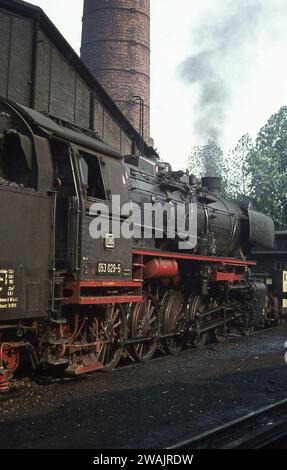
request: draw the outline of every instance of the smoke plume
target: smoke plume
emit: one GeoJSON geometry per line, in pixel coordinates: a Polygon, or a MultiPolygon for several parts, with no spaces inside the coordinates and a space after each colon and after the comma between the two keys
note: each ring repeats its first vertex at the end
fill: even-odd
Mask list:
{"type": "Polygon", "coordinates": [[[179,69],[181,77],[189,84],[193,85],[198,98],[196,106],[193,110],[195,131],[199,138],[205,142],[210,139],[216,142],[220,141],[221,134],[226,123],[226,112],[231,102],[234,82],[231,86],[230,79],[231,68],[234,68],[238,73],[238,64],[242,64],[243,75],[248,68],[248,64],[251,59],[250,55],[261,15],[263,0],[243,0],[239,1],[229,0],[216,0],[216,2],[212,1],[213,7],[201,18],[197,27],[193,32],[193,44],[194,54],[183,62],[179,69]]]}

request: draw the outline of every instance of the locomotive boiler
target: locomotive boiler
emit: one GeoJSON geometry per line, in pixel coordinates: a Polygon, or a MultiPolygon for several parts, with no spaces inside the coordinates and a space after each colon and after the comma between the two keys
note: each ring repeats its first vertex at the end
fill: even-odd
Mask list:
{"type": "Polygon", "coordinates": [[[157,349],[175,354],[188,344],[202,347],[210,340],[222,341],[231,330],[246,334],[266,321],[266,289],[263,283],[253,281],[250,272],[254,263],[246,260],[247,253],[254,244],[271,248],[274,241],[274,224],[269,217],[254,210],[251,205],[226,200],[221,196],[219,178],[205,178],[199,186],[194,177],[180,172],[173,172],[170,165],[151,158],[121,155],[111,149],[93,135],[81,129],[58,123],[45,115],[1,98],[0,103],[0,203],[1,217],[0,240],[0,390],[7,391],[11,379],[21,360],[30,360],[34,369],[42,373],[64,373],[76,375],[115,367],[122,357],[132,357],[142,362],[150,361],[157,349]],[[174,236],[170,237],[170,220],[167,213],[163,214],[161,228],[153,216],[139,224],[137,236],[127,237],[113,234],[114,222],[126,223],[128,216],[113,205],[113,196],[119,197],[122,204],[155,207],[167,205],[176,216],[181,206],[181,223],[175,223],[174,236]],[[93,237],[91,227],[100,214],[93,208],[105,205],[105,224],[109,228],[99,237],[93,237]],[[181,227],[197,225],[192,244],[181,227]],[[190,206],[196,209],[196,219],[190,220],[190,206]]]}
{"type": "MultiPolygon", "coordinates": [[[[195,246],[189,248],[187,243],[183,249],[202,255],[228,256],[245,259],[252,246],[257,245],[272,248],[274,244],[274,225],[271,218],[254,210],[251,203],[240,203],[225,200],[221,194],[221,177],[204,177],[198,187],[194,175],[185,174],[181,171],[173,172],[170,165],[153,160],[140,157],[128,157],[124,158],[129,170],[129,177],[130,199],[140,205],[149,204],[166,206],[170,203],[172,208],[188,203],[196,204],[197,229],[195,246]]],[[[151,247],[178,250],[178,243],[184,239],[177,231],[172,239],[167,237],[168,228],[167,223],[163,229],[163,237],[154,237],[150,243],[151,247]]],[[[149,240],[143,239],[138,242],[140,246],[147,247],[149,240]]],[[[184,217],[188,219],[188,209],[184,217]]],[[[152,227],[155,234],[157,227],[152,227]]]]}

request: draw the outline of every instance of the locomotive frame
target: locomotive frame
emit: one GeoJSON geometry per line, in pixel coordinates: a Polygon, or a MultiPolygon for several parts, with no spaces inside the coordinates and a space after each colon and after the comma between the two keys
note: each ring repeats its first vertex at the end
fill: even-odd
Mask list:
{"type": "MultiPolygon", "coordinates": [[[[142,362],[150,361],[158,348],[172,354],[177,353],[188,343],[202,348],[211,337],[220,342],[232,329],[245,335],[266,321],[266,290],[264,284],[252,280],[250,269],[256,263],[235,257],[252,241],[264,241],[268,247],[272,241],[274,225],[270,219],[247,208],[225,201],[211,188],[197,193],[193,178],[184,179],[181,174],[172,174],[167,165],[167,173],[156,175],[143,172],[131,163],[140,158],[128,157],[124,163],[123,157],[90,134],[80,129],[61,126],[42,114],[1,98],[0,103],[0,203],[2,217],[5,222],[1,228],[0,283],[0,392],[8,391],[12,376],[19,364],[20,355],[29,357],[34,369],[47,373],[56,372],[77,375],[101,369],[114,369],[123,355],[142,362]],[[184,198],[199,201],[202,216],[200,242],[197,251],[190,254],[155,246],[152,239],[149,243],[122,238],[115,240],[107,233],[105,239],[93,240],[88,233],[91,220],[90,209],[94,201],[105,201],[109,208],[109,220],[119,217],[114,213],[110,198],[114,194],[120,195],[123,202],[142,198],[140,190],[149,198],[152,186],[157,192],[157,197],[173,199],[176,203],[184,198]],[[262,224],[265,224],[265,241],[262,236],[262,224]],[[219,229],[217,240],[214,232],[219,229]],[[218,216],[218,227],[214,224],[218,216]]],[[[142,160],[142,164],[153,169],[160,165],[156,162],[142,160]]],[[[268,320],[272,321],[273,311],[268,311],[268,320]]],[[[218,182],[211,178],[211,186],[218,182]]]]}

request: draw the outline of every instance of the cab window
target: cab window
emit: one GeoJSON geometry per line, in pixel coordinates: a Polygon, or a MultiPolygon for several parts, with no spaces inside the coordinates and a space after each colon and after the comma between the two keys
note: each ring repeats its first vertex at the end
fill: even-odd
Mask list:
{"type": "Polygon", "coordinates": [[[100,165],[99,160],[96,156],[85,153],[80,153],[79,160],[79,166],[82,184],[85,191],[88,197],[102,200],[106,199],[105,189],[100,165]]]}
{"type": "Polygon", "coordinates": [[[2,183],[6,181],[9,186],[18,186],[22,188],[35,189],[37,188],[37,176],[34,163],[33,154],[33,147],[30,139],[26,136],[13,131],[7,132],[0,143],[0,176],[2,183]]]}

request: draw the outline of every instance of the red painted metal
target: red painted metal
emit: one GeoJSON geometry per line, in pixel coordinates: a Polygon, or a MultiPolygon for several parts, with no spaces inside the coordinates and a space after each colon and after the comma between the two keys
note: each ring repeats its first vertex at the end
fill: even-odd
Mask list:
{"type": "Polygon", "coordinates": [[[98,296],[95,290],[95,296],[81,296],[79,291],[75,290],[72,296],[67,298],[63,299],[62,303],[66,305],[78,304],[81,305],[97,305],[102,304],[106,305],[120,303],[120,304],[131,303],[136,303],[142,301],[142,295],[123,295],[123,293],[118,294],[113,296],[109,295],[103,296],[102,294],[98,296]]]}
{"type": "Polygon", "coordinates": [[[79,285],[81,286],[79,287],[140,287],[142,286],[142,282],[138,281],[116,281],[112,280],[112,281],[107,280],[105,281],[80,281],[79,285]]]}
{"type": "Polygon", "coordinates": [[[75,304],[82,305],[97,305],[101,304],[105,305],[119,303],[123,304],[126,303],[135,303],[142,300],[142,281],[125,281],[108,280],[104,281],[73,281],[63,286],[63,297],[62,304],[67,305],[75,304]],[[94,289],[85,295],[81,292],[82,288],[94,289]],[[117,294],[108,289],[117,289],[121,288],[117,294]],[[104,288],[106,291],[105,296],[102,290],[99,292],[98,288],[104,288]],[[125,294],[124,288],[128,288],[129,292],[125,294]]]}
{"type": "Polygon", "coordinates": [[[162,281],[170,279],[174,286],[178,286],[180,282],[179,269],[177,260],[181,260],[210,263],[217,266],[222,272],[213,274],[213,280],[218,282],[223,281],[231,282],[240,281],[243,275],[239,273],[224,273],[223,268],[227,266],[243,270],[249,266],[254,266],[257,262],[239,260],[234,258],[214,257],[179,253],[144,250],[132,250],[134,256],[133,265],[133,281],[129,280],[125,281],[121,280],[102,280],[74,281],[69,283],[64,286],[62,304],[67,305],[75,304],[82,305],[97,305],[101,304],[105,305],[119,303],[123,304],[128,303],[135,303],[143,301],[142,290],[143,280],[155,278],[162,279],[162,281]],[[92,290],[85,293],[80,289],[87,288],[92,290]],[[97,289],[107,289],[100,291],[97,289]]]}
{"type": "Polygon", "coordinates": [[[0,343],[0,393],[4,393],[10,391],[10,382],[13,377],[13,374],[17,368],[19,364],[19,353],[18,349],[24,345],[24,343],[21,342],[17,343],[0,343]]]}
{"type": "Polygon", "coordinates": [[[69,366],[69,367],[66,371],[67,374],[73,375],[77,376],[89,373],[103,369],[103,364],[96,360],[94,362],[90,361],[92,362],[85,364],[78,364],[69,366]]]}
{"type": "Polygon", "coordinates": [[[232,273],[218,272],[214,272],[210,279],[216,282],[224,282],[222,281],[233,282],[240,281],[243,279],[243,275],[241,274],[232,273]]]}
{"type": "Polygon", "coordinates": [[[0,394],[3,393],[9,392],[10,388],[10,381],[12,377],[12,376],[7,372],[0,376],[0,394]]]}
{"type": "Polygon", "coordinates": [[[177,277],[179,273],[179,269],[178,264],[175,260],[164,260],[155,258],[155,259],[148,261],[145,266],[144,271],[144,279],[161,278],[173,278],[177,277]]]}
{"type": "Polygon", "coordinates": [[[80,297],[76,303],[80,305],[96,305],[103,304],[107,305],[112,304],[118,304],[137,303],[142,301],[144,297],[140,296],[125,296],[122,295],[118,296],[108,296],[102,297],[104,296],[90,297],[80,297]]]}
{"type": "Polygon", "coordinates": [[[158,251],[140,250],[133,250],[133,255],[141,255],[149,257],[162,258],[176,259],[181,260],[189,260],[207,262],[214,263],[218,263],[229,266],[254,266],[258,263],[251,261],[239,260],[235,258],[216,257],[208,256],[196,255],[176,253],[170,252],[171,253],[158,251]]]}

